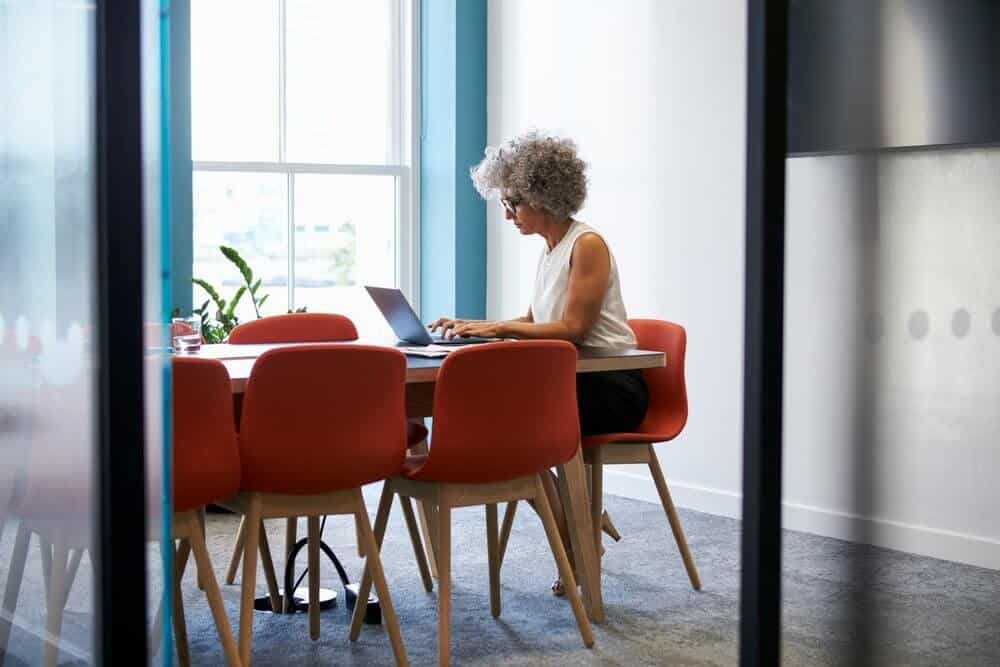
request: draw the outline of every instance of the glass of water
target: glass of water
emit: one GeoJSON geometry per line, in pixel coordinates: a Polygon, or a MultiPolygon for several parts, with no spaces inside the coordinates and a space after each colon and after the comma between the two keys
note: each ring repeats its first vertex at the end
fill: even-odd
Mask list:
{"type": "Polygon", "coordinates": [[[201,344],[201,319],[198,317],[187,317],[185,318],[173,318],[171,322],[171,336],[173,351],[181,353],[199,351],[201,344]]]}

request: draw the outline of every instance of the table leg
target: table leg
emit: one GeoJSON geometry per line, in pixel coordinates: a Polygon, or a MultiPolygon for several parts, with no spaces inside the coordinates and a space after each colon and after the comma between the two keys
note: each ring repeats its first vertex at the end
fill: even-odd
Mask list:
{"type": "Polygon", "coordinates": [[[578,581],[583,588],[585,606],[592,622],[599,623],[604,622],[604,611],[597,560],[598,556],[590,518],[590,506],[587,496],[587,483],[581,451],[579,447],[574,457],[558,468],[559,490],[565,513],[573,551],[578,581]]]}

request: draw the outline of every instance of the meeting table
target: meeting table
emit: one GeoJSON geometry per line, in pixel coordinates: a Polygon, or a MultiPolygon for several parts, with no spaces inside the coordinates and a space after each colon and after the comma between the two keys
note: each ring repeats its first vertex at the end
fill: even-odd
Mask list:
{"type": "MultiPolygon", "coordinates": [[[[575,456],[557,469],[559,491],[565,510],[569,534],[577,572],[577,579],[582,588],[585,606],[592,621],[600,623],[604,618],[598,561],[600,557],[591,524],[588,491],[582,454],[579,448],[575,456]]],[[[271,349],[303,344],[255,344],[241,345],[225,344],[205,345],[189,355],[217,359],[223,362],[228,371],[234,396],[243,393],[257,357],[271,349]]],[[[432,417],[433,398],[436,375],[444,359],[407,355],[406,396],[408,419],[432,417]]],[[[666,361],[663,352],[639,350],[613,351],[580,347],[577,368],[578,373],[663,367],[666,361]]],[[[355,343],[396,347],[394,341],[381,340],[356,340],[355,343]]]]}

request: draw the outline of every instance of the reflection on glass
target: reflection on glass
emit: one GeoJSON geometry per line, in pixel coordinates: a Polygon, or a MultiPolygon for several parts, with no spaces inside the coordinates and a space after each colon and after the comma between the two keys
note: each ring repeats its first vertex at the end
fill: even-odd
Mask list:
{"type": "Polygon", "coordinates": [[[288,160],[292,162],[319,162],[349,164],[383,164],[391,161],[393,114],[394,29],[393,18],[396,0],[370,0],[363,2],[340,0],[288,0],[286,24],[287,74],[287,114],[288,160]]]}
{"type": "Polygon", "coordinates": [[[245,2],[241,0],[192,0],[191,5],[191,42],[192,152],[194,160],[259,161],[274,161],[278,159],[278,63],[279,2],[245,2]]]}
{"type": "MultiPolygon", "coordinates": [[[[258,296],[269,295],[261,310],[262,315],[286,313],[288,306],[288,234],[287,215],[288,205],[287,176],[274,174],[195,172],[193,179],[193,225],[194,253],[193,276],[212,285],[223,299],[230,300],[244,282],[240,272],[219,250],[220,246],[228,246],[237,250],[262,282],[258,296]]],[[[240,321],[254,319],[256,315],[252,301],[244,295],[234,312],[240,321]]],[[[193,303],[196,309],[211,297],[200,287],[194,286],[193,303]]],[[[216,308],[209,302],[213,315],[216,308]]]]}
{"type": "Polygon", "coordinates": [[[311,312],[337,312],[350,316],[362,334],[384,333],[387,329],[384,321],[363,289],[364,285],[393,286],[395,282],[396,181],[394,177],[302,174],[295,178],[295,280],[294,303],[297,308],[305,306],[311,312]]]}
{"type": "Polygon", "coordinates": [[[9,664],[42,664],[44,660],[91,663],[95,630],[92,551],[95,490],[92,486],[96,397],[94,393],[95,257],[95,13],[91,3],[0,3],[0,99],[17,103],[0,103],[0,266],[4,269],[0,291],[0,569],[5,600],[0,613],[0,652],[9,664]],[[46,591],[52,591],[51,603],[46,605],[46,591]],[[43,579],[43,564],[52,577],[43,579]]]}

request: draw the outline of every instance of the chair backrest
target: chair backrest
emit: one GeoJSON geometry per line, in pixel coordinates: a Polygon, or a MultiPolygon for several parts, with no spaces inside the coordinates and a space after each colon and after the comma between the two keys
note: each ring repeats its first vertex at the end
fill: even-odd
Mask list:
{"type": "Polygon", "coordinates": [[[175,511],[184,511],[233,496],[238,492],[240,485],[240,462],[234,423],[231,384],[226,368],[220,361],[211,359],[174,357],[172,361],[172,401],[173,495],[175,511]]]}
{"type": "Polygon", "coordinates": [[[240,435],[243,490],[295,494],[311,494],[353,487],[399,474],[407,446],[405,399],[406,357],[392,348],[347,344],[280,348],[263,353],[255,362],[245,390],[240,435]]]}
{"type": "Polygon", "coordinates": [[[310,342],[333,342],[352,341],[358,338],[356,327],[350,319],[342,315],[329,313],[292,313],[281,315],[271,316],[239,324],[230,333],[228,342],[232,344],[301,343],[310,342]]]}
{"type": "Polygon", "coordinates": [[[499,482],[529,475],[569,460],[578,449],[580,434],[576,398],[576,374],[577,352],[573,345],[565,341],[539,340],[494,343],[472,346],[454,351],[444,360],[438,374],[434,399],[434,429],[429,457],[417,476],[421,479],[461,483],[499,482]]]}
{"type": "Polygon", "coordinates": [[[639,349],[665,352],[666,362],[665,368],[645,369],[643,373],[648,387],[649,399],[647,413],[639,429],[643,433],[654,433],[663,435],[665,439],[673,438],[682,431],[687,421],[688,411],[685,376],[686,331],[682,326],[668,321],[648,319],[632,319],[628,321],[636,336],[639,349]]]}

